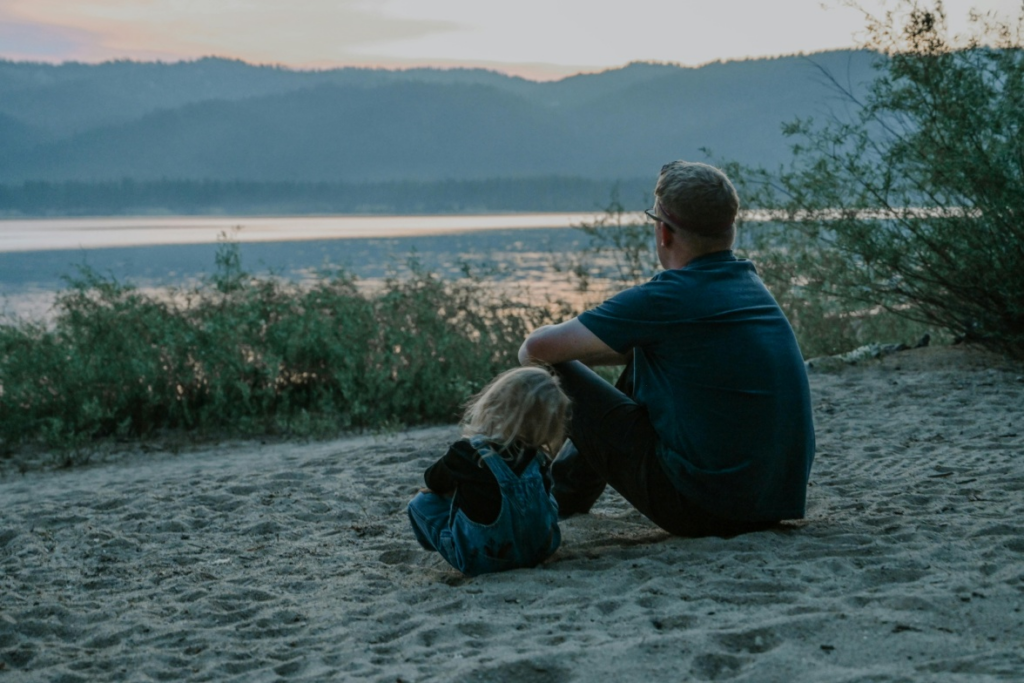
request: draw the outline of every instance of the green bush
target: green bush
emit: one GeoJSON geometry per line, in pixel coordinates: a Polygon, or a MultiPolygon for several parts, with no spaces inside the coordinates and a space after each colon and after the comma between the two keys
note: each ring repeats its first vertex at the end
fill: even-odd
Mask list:
{"type": "Polygon", "coordinates": [[[940,341],[947,341],[933,325],[925,324],[855,297],[837,296],[819,280],[814,279],[821,270],[830,273],[829,251],[820,250],[808,240],[805,232],[788,226],[769,223],[744,223],[747,246],[736,251],[755,262],[758,272],[792,324],[805,359],[844,353],[864,345],[875,343],[891,343],[912,345],[919,342],[927,335],[940,341]]]}
{"type": "MultiPolygon", "coordinates": [[[[650,279],[661,268],[654,243],[652,225],[644,218],[637,219],[637,213],[627,211],[619,199],[617,191],[613,191],[610,201],[603,214],[591,222],[585,222],[576,226],[588,239],[588,245],[577,254],[559,255],[559,260],[553,263],[556,269],[568,273],[577,291],[581,293],[593,292],[600,297],[624,287],[635,286],[650,279]]],[[[646,196],[643,203],[651,204],[646,196]]]]}
{"type": "Polygon", "coordinates": [[[365,294],[343,271],[324,275],[304,285],[269,277],[254,277],[242,271],[236,246],[228,245],[219,251],[216,275],[196,287],[152,295],[84,269],[57,297],[54,323],[8,322],[0,325],[0,444],[7,452],[30,442],[65,450],[85,447],[102,439],[147,437],[163,430],[245,435],[325,435],[345,430],[454,421],[466,399],[499,372],[515,365],[518,346],[530,330],[555,319],[548,309],[527,307],[471,278],[448,283],[414,266],[411,277],[388,279],[379,291],[365,294]]]}
{"type": "MultiPolygon", "coordinates": [[[[835,297],[807,285],[807,277],[804,273],[806,250],[794,247],[806,244],[804,236],[772,223],[748,222],[741,226],[735,250],[738,256],[753,259],[759,273],[793,326],[803,354],[807,358],[842,353],[869,343],[915,343],[930,331],[929,327],[882,310],[835,297]]],[[[625,210],[614,195],[603,216],[592,222],[577,226],[589,239],[588,246],[576,254],[559,255],[555,267],[568,274],[577,291],[594,299],[587,302],[596,304],[611,293],[646,281],[659,270],[651,222],[625,210]]],[[[605,376],[614,379],[616,370],[602,370],[605,376]]]]}
{"type": "Polygon", "coordinates": [[[778,216],[782,229],[766,232],[758,247],[759,261],[778,271],[768,279],[792,290],[797,326],[805,314],[843,326],[874,324],[880,311],[1018,356],[1024,356],[1024,164],[1024,60],[1020,28],[976,16],[972,35],[948,39],[941,3],[929,9],[904,1],[898,10],[870,23],[870,47],[881,53],[876,65],[878,75],[862,102],[834,81],[851,114],[833,116],[823,123],[800,119],[783,129],[796,140],[792,164],[776,171],[732,168],[748,201],[778,216]]]}

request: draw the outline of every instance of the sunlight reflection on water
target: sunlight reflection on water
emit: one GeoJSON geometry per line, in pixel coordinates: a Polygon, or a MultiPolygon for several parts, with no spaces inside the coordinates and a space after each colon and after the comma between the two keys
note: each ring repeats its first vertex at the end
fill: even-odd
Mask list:
{"type": "Polygon", "coordinates": [[[389,216],[168,216],[8,219],[0,220],[0,252],[111,248],[192,244],[215,244],[225,232],[239,243],[246,243],[410,237],[502,230],[567,228],[594,220],[600,214],[578,213],[529,213],[465,215],[389,216]]]}
{"type": "MultiPolygon", "coordinates": [[[[387,277],[409,275],[411,261],[416,261],[423,269],[446,278],[462,277],[465,268],[496,283],[519,300],[540,304],[551,298],[569,300],[577,308],[601,299],[598,294],[579,295],[566,273],[557,271],[555,265],[587,245],[587,237],[575,228],[501,228],[492,226],[485,229],[410,235],[292,240],[283,242],[237,241],[244,270],[258,276],[272,275],[301,282],[338,268],[356,277],[361,287],[374,288],[387,277]]],[[[54,241],[43,250],[5,251],[0,243],[0,314],[38,320],[51,318],[55,293],[67,285],[63,278],[86,266],[106,277],[133,284],[144,292],[163,295],[169,287],[185,288],[196,284],[213,274],[218,244],[214,241],[198,244],[148,244],[86,249],[76,248],[57,249],[54,241]]],[[[85,230],[81,222],[73,224],[76,230],[85,230]]]]}

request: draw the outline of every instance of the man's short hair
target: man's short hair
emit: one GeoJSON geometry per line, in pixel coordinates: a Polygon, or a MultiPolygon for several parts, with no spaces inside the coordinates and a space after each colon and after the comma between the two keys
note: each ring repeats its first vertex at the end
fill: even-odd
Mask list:
{"type": "Polygon", "coordinates": [[[705,237],[727,236],[735,221],[739,206],[739,197],[732,183],[722,171],[707,164],[678,160],[669,163],[662,167],[655,190],[656,206],[669,221],[670,226],[705,237]]]}

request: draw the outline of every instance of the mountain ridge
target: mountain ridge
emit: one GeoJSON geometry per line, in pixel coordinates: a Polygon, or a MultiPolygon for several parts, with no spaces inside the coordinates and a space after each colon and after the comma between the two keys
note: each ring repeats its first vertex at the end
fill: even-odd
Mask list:
{"type": "Polygon", "coordinates": [[[650,175],[669,158],[703,159],[702,148],[711,148],[717,157],[755,164],[776,164],[788,155],[788,143],[781,134],[781,123],[826,108],[835,94],[817,67],[847,73],[855,91],[870,79],[876,54],[863,51],[838,51],[688,67],[642,62],[594,74],[581,74],[550,82],[536,82],[481,69],[345,69],[302,71],[215,58],[173,63],[109,62],[97,65],[0,62],[0,183],[177,179],[268,182],[369,182],[475,180],[499,177],[519,178],[557,175],[606,180],[650,175]]]}

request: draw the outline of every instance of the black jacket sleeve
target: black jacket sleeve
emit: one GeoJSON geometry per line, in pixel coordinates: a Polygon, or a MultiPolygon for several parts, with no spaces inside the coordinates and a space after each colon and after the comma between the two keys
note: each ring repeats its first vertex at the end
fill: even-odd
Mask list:
{"type": "Polygon", "coordinates": [[[491,480],[497,486],[490,471],[486,467],[480,468],[479,458],[475,450],[467,439],[463,439],[456,442],[451,446],[443,457],[425,471],[424,478],[426,487],[441,495],[452,495],[460,483],[491,480]]]}
{"type": "MultiPolygon", "coordinates": [[[[501,495],[500,488],[492,472],[483,462],[479,454],[467,438],[453,443],[444,456],[425,471],[424,478],[427,488],[438,494],[448,496],[454,495],[453,504],[464,512],[471,520],[483,524],[490,524],[497,518],[501,508],[501,495]]],[[[531,449],[516,449],[512,452],[502,451],[502,455],[511,460],[510,466],[515,474],[520,475],[537,452],[531,449]]],[[[545,487],[550,491],[550,481],[545,475],[545,487]]]]}

